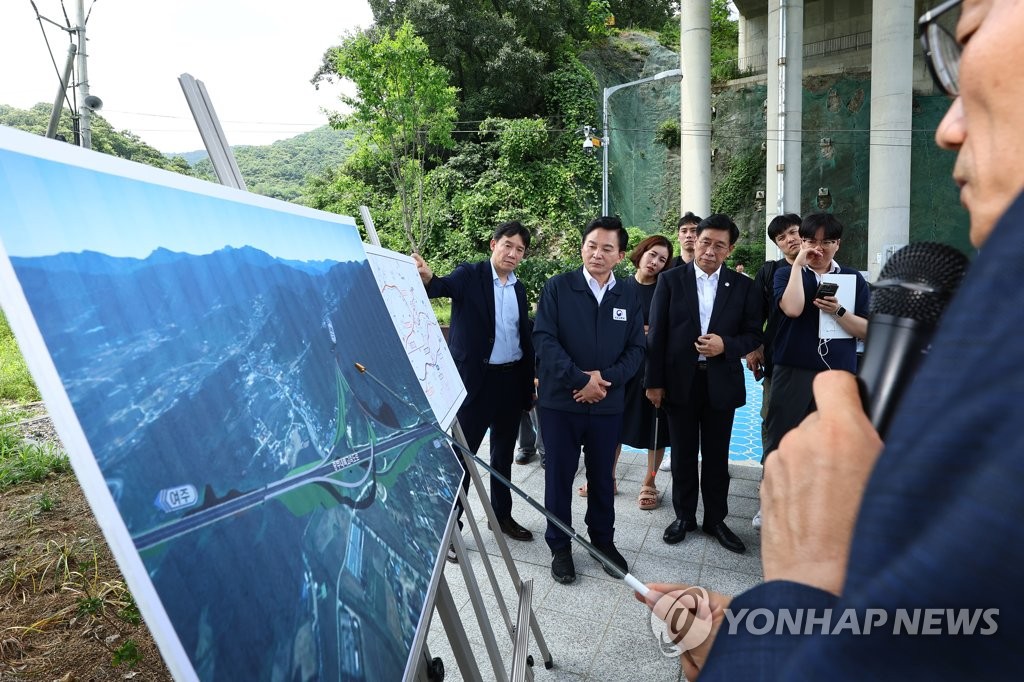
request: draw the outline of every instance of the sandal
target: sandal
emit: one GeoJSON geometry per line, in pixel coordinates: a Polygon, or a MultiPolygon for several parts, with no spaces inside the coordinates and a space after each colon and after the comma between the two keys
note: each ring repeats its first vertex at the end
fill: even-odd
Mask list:
{"type": "Polygon", "coordinates": [[[639,509],[648,511],[656,509],[659,505],[658,490],[655,486],[647,486],[645,485],[641,487],[638,499],[639,509]]]}

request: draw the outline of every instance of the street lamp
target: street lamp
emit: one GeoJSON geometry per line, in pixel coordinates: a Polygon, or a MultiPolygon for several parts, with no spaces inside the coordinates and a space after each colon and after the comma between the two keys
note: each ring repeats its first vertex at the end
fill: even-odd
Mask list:
{"type": "Polygon", "coordinates": [[[603,107],[602,120],[604,133],[603,144],[602,195],[602,215],[607,215],[609,210],[608,201],[609,194],[608,189],[609,180],[608,165],[609,161],[608,148],[610,137],[608,105],[610,96],[617,91],[627,87],[633,86],[664,79],[681,79],[683,75],[681,69],[672,69],[657,73],[653,76],[605,88],[603,92],[603,107]]]}

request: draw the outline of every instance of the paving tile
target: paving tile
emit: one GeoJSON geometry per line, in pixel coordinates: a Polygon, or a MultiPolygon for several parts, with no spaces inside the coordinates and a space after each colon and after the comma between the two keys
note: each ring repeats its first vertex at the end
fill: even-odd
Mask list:
{"type": "Polygon", "coordinates": [[[681,667],[677,655],[665,656],[658,646],[658,641],[648,621],[635,630],[626,630],[613,627],[609,628],[600,644],[599,652],[595,658],[595,668],[600,669],[604,679],[641,681],[666,680],[678,680],[681,675],[681,667]]]}
{"type": "Polygon", "coordinates": [[[591,671],[605,627],[598,625],[592,620],[585,619],[558,609],[541,608],[537,612],[538,621],[554,663],[555,670],[581,675],[590,675],[591,671]]]}
{"type": "Polygon", "coordinates": [[[730,482],[729,494],[730,498],[734,497],[751,498],[759,501],[759,485],[760,481],[740,478],[733,478],[730,482]]]}

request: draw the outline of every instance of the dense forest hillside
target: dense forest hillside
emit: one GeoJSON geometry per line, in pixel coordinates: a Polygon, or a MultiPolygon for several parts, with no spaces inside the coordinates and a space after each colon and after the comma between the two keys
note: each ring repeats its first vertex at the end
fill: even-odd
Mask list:
{"type": "MultiPolygon", "coordinates": [[[[264,146],[241,145],[232,147],[237,163],[249,190],[262,195],[289,201],[300,201],[304,194],[306,183],[311,175],[319,175],[342,164],[350,152],[351,132],[336,130],[326,125],[311,131],[264,146]]],[[[206,151],[195,151],[181,155],[189,161],[196,176],[213,181],[217,181],[206,151]]]]}

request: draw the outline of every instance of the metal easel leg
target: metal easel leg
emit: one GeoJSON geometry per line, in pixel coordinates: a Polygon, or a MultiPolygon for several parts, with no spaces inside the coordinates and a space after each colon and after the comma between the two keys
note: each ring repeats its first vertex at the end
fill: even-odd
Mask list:
{"type": "MultiPolygon", "coordinates": [[[[522,595],[522,581],[508,547],[507,542],[500,530],[497,518],[489,501],[489,490],[485,485],[474,461],[469,457],[464,457],[463,461],[476,489],[509,575],[521,599],[522,595]]],[[[547,669],[553,668],[553,660],[547,647],[531,604],[528,609],[531,629],[547,669]]],[[[483,543],[476,524],[472,523],[471,528],[476,544],[480,548],[484,566],[493,589],[496,595],[502,594],[488,556],[483,550],[483,543]]],[[[509,634],[515,642],[516,632],[502,597],[498,598],[499,606],[509,634]]],[[[457,419],[453,424],[453,436],[461,445],[466,446],[466,440],[457,419]]],[[[464,508],[467,518],[471,515],[468,506],[464,501],[464,508]]],[[[532,670],[527,669],[528,676],[532,681],[532,670]]]]}
{"type": "MultiPolygon", "coordinates": [[[[475,659],[445,577],[442,575],[439,582],[435,602],[435,607],[449,639],[455,659],[464,679],[472,682],[483,681],[475,659]]],[[[460,561],[465,560],[465,549],[463,544],[463,551],[460,561]]]]}

